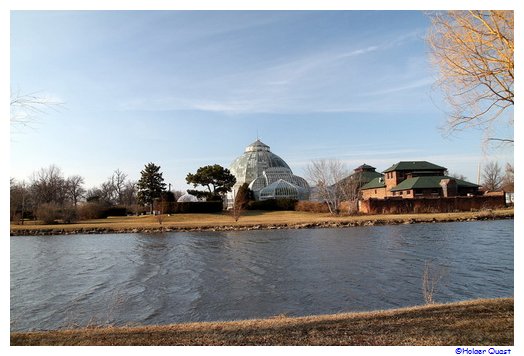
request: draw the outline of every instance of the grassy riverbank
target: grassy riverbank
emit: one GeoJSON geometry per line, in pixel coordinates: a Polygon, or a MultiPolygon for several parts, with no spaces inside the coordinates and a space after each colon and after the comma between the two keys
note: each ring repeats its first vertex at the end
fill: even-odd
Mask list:
{"type": "Polygon", "coordinates": [[[206,214],[176,214],[162,217],[162,225],[156,216],[142,216],[112,217],[105,219],[88,220],[70,224],[43,225],[38,222],[27,222],[23,225],[10,225],[11,235],[46,233],[86,233],[109,232],[129,232],[165,230],[233,230],[272,228],[300,228],[323,227],[336,227],[409,223],[462,221],[513,218],[514,209],[503,209],[474,212],[419,214],[371,215],[348,216],[348,215],[333,216],[329,214],[292,211],[275,211],[271,212],[259,211],[248,211],[236,222],[228,213],[206,214]]]}
{"type": "Polygon", "coordinates": [[[89,328],[83,329],[19,333],[11,333],[11,345],[361,345],[514,345],[514,302],[512,297],[504,299],[487,299],[445,304],[438,304],[382,311],[301,317],[296,318],[276,317],[267,319],[224,322],[187,323],[162,326],[89,328]]]}

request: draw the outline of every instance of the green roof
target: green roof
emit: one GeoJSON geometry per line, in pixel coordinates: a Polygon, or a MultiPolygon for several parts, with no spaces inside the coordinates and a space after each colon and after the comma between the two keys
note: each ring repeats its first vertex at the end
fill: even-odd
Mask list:
{"type": "Polygon", "coordinates": [[[344,184],[348,183],[352,180],[357,180],[358,183],[363,185],[366,184],[376,178],[378,178],[384,176],[380,173],[373,171],[364,171],[360,172],[356,172],[341,180],[340,182],[344,184]]]}
{"type": "Polygon", "coordinates": [[[360,169],[361,170],[375,170],[376,168],[371,166],[364,163],[360,166],[354,169],[356,171],[360,169]]]}
{"type": "Polygon", "coordinates": [[[410,178],[406,179],[400,183],[395,187],[390,190],[393,191],[400,191],[413,189],[436,188],[441,188],[440,183],[441,179],[454,179],[457,183],[457,187],[478,187],[478,185],[468,182],[451,177],[447,176],[423,176],[419,177],[410,178]]]}
{"type": "Polygon", "coordinates": [[[362,172],[358,172],[354,173],[349,177],[354,177],[354,179],[358,179],[362,182],[369,182],[375,178],[379,178],[383,176],[381,173],[373,171],[364,171],[362,172]]]}
{"type": "Polygon", "coordinates": [[[373,179],[370,182],[366,184],[361,187],[361,190],[372,189],[383,188],[385,187],[385,183],[383,178],[381,177],[377,177],[373,179]]]}
{"type": "Polygon", "coordinates": [[[446,170],[446,168],[434,164],[426,161],[400,161],[382,172],[385,173],[392,171],[406,171],[404,170],[413,171],[427,171],[442,170],[446,170]]]}

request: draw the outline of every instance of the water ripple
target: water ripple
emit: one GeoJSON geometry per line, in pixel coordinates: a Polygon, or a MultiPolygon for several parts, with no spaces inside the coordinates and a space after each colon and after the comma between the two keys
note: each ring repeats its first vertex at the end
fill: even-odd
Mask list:
{"type": "Polygon", "coordinates": [[[226,320],[275,316],[279,314],[304,315],[391,308],[423,303],[422,278],[425,263],[429,262],[439,280],[435,300],[442,302],[478,298],[513,296],[513,220],[485,222],[383,226],[339,229],[284,230],[262,231],[219,232],[18,237],[11,237],[11,330],[52,329],[71,325],[82,326],[94,321],[113,323],[117,325],[144,324],[161,324],[189,321],[226,320]]]}

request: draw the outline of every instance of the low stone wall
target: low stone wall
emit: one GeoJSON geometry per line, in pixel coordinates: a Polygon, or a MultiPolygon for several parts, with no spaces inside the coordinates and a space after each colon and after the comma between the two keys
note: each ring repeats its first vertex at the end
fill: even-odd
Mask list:
{"type": "Polygon", "coordinates": [[[364,200],[359,202],[359,212],[367,214],[391,214],[414,213],[443,213],[465,211],[475,211],[489,209],[498,209],[506,207],[505,199],[504,195],[493,195],[489,196],[460,197],[442,198],[426,198],[404,199],[374,199],[364,200]]]}

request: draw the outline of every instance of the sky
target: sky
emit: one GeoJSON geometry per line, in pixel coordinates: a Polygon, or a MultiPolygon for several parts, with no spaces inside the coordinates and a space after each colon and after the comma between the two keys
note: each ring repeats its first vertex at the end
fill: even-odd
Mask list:
{"type": "MultiPolygon", "coordinates": [[[[504,166],[506,162],[513,164],[513,146],[485,148],[483,131],[473,129],[464,130],[449,136],[444,134],[447,107],[435,82],[437,73],[430,63],[425,38],[429,24],[428,16],[422,11],[339,11],[12,11],[10,17],[11,35],[10,60],[11,92],[38,95],[60,103],[36,114],[30,127],[10,129],[10,176],[27,181],[33,172],[54,164],[67,176],[79,174],[84,177],[86,189],[99,185],[118,169],[137,181],[145,164],[152,162],[160,166],[166,183],[178,190],[189,189],[184,177],[204,165],[219,164],[227,168],[258,137],[289,164],[294,173],[307,178],[305,169],[312,160],[341,159],[350,171],[365,162],[382,171],[398,161],[425,160],[448,168],[451,173],[460,174],[476,184],[478,165],[493,160],[504,166]]],[[[513,138],[513,127],[503,127],[496,135],[513,138]]]]}

